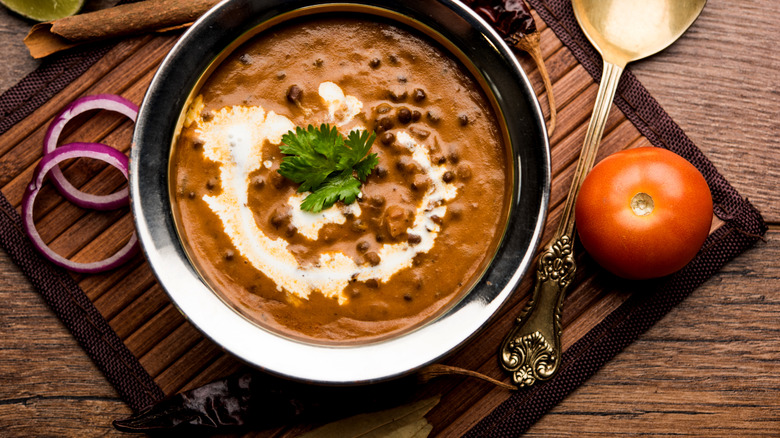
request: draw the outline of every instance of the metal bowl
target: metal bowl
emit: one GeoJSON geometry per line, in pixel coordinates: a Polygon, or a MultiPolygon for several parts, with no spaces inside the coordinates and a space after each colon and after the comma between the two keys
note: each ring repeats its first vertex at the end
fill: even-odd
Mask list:
{"type": "Polygon", "coordinates": [[[455,1],[346,0],[333,3],[311,0],[226,0],[207,13],[184,34],[160,66],[143,101],[134,133],[131,156],[130,191],[138,235],[149,263],[163,288],[187,319],[213,341],[247,363],[281,376],[322,384],[364,384],[401,376],[443,357],[477,333],[515,289],[529,265],[539,243],[548,204],[550,181],[550,155],[543,115],[525,72],[500,37],[470,9],[455,1]],[[190,262],[175,227],[169,195],[169,158],[182,115],[192,94],[212,67],[237,45],[263,29],[294,16],[314,14],[335,9],[373,14],[416,28],[449,48],[473,72],[495,104],[511,148],[512,203],[501,243],[488,266],[470,291],[438,316],[419,327],[388,339],[354,345],[327,345],[290,339],[256,325],[220,299],[200,276],[190,262]]]}

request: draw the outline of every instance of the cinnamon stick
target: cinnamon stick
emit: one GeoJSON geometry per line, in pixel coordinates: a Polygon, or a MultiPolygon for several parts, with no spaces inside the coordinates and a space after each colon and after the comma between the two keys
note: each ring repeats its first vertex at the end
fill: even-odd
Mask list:
{"type": "Polygon", "coordinates": [[[50,22],[35,24],[23,41],[34,58],[40,58],[88,42],[117,37],[171,29],[194,21],[219,2],[219,0],[148,0],[64,18],[50,22]]]}

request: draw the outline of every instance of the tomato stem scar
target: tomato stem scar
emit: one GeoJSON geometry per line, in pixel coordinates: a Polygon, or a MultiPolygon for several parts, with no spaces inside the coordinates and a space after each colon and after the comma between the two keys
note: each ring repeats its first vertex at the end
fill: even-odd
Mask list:
{"type": "Polygon", "coordinates": [[[641,192],[633,196],[631,200],[630,205],[634,213],[639,216],[645,216],[650,214],[654,209],[654,202],[651,196],[645,193],[641,192]]]}

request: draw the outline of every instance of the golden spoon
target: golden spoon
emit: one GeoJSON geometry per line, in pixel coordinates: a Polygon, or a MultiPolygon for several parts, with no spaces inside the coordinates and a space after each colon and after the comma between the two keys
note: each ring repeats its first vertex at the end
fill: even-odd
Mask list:
{"type": "Polygon", "coordinates": [[[705,6],[707,0],[572,0],[575,16],[585,34],[603,57],[603,70],[594,109],[587,130],[582,150],[564,208],[562,218],[554,236],[540,257],[535,285],[531,299],[500,348],[500,360],[502,367],[512,375],[513,382],[519,387],[529,386],[538,381],[550,379],[558,370],[561,359],[561,313],[564,294],[573,278],[576,267],[573,251],[574,229],[574,204],[582,183],[593,164],[621,74],[628,63],[655,54],[672,44],[690,27],[705,6]]]}

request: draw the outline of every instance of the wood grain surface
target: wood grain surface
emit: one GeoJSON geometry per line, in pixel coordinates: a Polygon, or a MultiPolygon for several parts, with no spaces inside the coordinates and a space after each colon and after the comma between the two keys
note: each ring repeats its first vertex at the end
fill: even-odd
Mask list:
{"type": "MultiPolygon", "coordinates": [[[[723,0],[710,0],[699,20],[681,40],[661,54],[629,67],[646,87],[740,193],[750,199],[770,224],[768,238],[730,263],[532,427],[526,436],[616,436],[620,435],[747,436],[780,436],[780,221],[780,207],[774,199],[780,183],[777,161],[780,157],[780,57],[775,49],[780,40],[780,3],[773,0],[750,0],[737,3],[723,0]]],[[[110,426],[110,420],[130,414],[126,406],[5,253],[0,251],[0,428],[1,436],[80,436],[121,435],[110,426]]],[[[31,24],[0,9],[0,37],[5,62],[0,65],[0,91],[7,89],[35,67],[19,42],[31,24]]],[[[578,86],[565,83],[565,74],[555,91],[560,103],[595,93],[566,94],[578,86]]],[[[468,424],[436,430],[442,436],[457,436],[468,424]]],[[[564,124],[580,124],[561,113],[558,130],[564,124]]],[[[161,376],[168,386],[176,386],[177,375],[161,376]]],[[[568,156],[553,156],[554,164],[574,160],[568,156]]],[[[112,302],[103,302],[100,311],[111,313],[112,302]]],[[[102,7],[110,1],[89,2],[89,8],[102,7]]],[[[131,349],[143,352],[142,336],[131,349]]],[[[565,190],[565,185],[554,183],[553,190],[565,190]]],[[[167,44],[160,44],[158,52],[163,54],[167,44]]],[[[490,396],[480,399],[487,406],[490,396]]]]}

